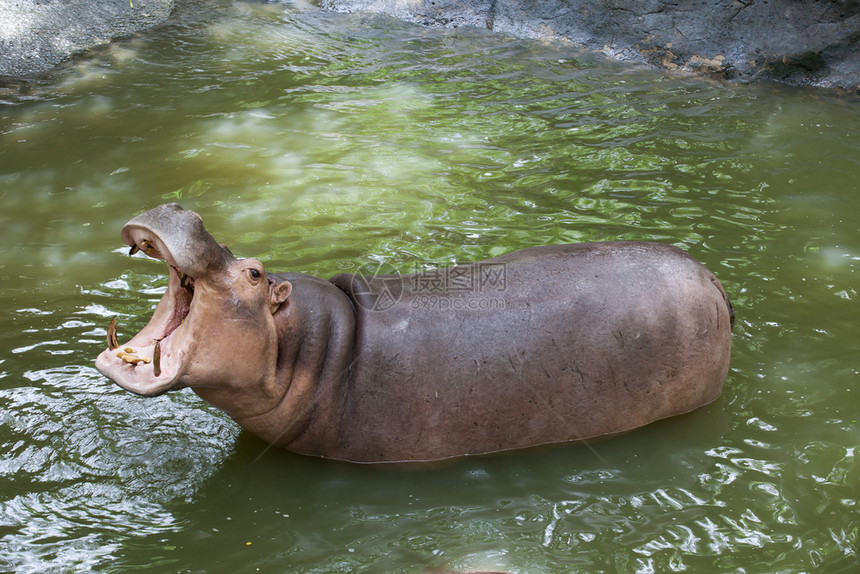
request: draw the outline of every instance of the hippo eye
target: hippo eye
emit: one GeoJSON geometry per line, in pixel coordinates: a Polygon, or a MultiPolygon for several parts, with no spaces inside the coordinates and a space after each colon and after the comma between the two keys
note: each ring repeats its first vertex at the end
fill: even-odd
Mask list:
{"type": "Polygon", "coordinates": [[[256,279],[260,279],[261,275],[261,273],[258,269],[254,268],[253,268],[249,270],[249,272],[251,277],[256,280],[256,279]]]}

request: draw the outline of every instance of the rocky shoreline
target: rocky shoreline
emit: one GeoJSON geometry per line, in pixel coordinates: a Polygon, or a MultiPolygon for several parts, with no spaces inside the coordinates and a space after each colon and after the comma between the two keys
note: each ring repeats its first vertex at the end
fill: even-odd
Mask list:
{"type": "MultiPolygon", "coordinates": [[[[837,88],[860,93],[860,0],[769,0],[691,0],[684,2],[665,0],[316,0],[320,8],[337,11],[387,14],[420,25],[445,28],[478,27],[517,37],[555,41],[599,51],[619,60],[643,63],[667,69],[677,69],[722,79],[743,81],[770,80],[795,85],[837,88]]],[[[45,72],[75,54],[163,23],[174,9],[175,0],[4,0],[0,5],[0,76],[25,77],[45,72]]]]}
{"type": "Polygon", "coordinates": [[[1,0],[0,5],[0,76],[13,77],[26,77],[48,71],[75,54],[86,50],[161,24],[169,17],[174,7],[174,0],[1,0]]]}
{"type": "Polygon", "coordinates": [[[564,42],[603,52],[618,60],[644,63],[667,69],[679,69],[720,78],[745,81],[772,80],[790,84],[838,88],[860,93],[860,0],[803,1],[753,0],[688,0],[684,2],[659,0],[320,0],[321,7],[338,11],[383,13],[427,26],[445,27],[474,26],[513,36],[564,42]]]}

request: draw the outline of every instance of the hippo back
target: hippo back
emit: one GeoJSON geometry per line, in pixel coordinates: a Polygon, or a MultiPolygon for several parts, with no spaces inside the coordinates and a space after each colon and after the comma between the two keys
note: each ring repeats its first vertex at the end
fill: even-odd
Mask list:
{"type": "Polygon", "coordinates": [[[343,275],[331,279],[352,297],[356,311],[355,348],[338,447],[328,456],[363,461],[430,460],[468,454],[478,454],[618,433],[702,406],[718,397],[728,371],[732,312],[724,291],[712,272],[677,248],[663,244],[615,242],[607,243],[535,247],[477,263],[404,277],[363,277],[343,275]],[[380,294],[390,295],[384,306],[380,294]]]}

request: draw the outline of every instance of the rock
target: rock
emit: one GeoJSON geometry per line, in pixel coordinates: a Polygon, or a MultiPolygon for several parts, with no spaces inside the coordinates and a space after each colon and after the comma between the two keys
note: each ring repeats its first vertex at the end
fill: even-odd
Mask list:
{"type": "Polygon", "coordinates": [[[173,10],[174,0],[0,0],[0,76],[25,76],[47,71],[72,55],[117,38],[129,36],[138,31],[155,26],[165,21],[173,10]]]}
{"type": "Polygon", "coordinates": [[[765,79],[800,85],[842,88],[860,92],[860,0],[801,1],[755,0],[692,0],[681,2],[674,0],[321,0],[319,5],[328,9],[348,12],[365,11],[388,14],[427,26],[475,26],[520,37],[561,41],[604,52],[616,59],[645,63],[669,69],[679,69],[726,79],[752,80],[765,79]]]}
{"type": "MultiPolygon", "coordinates": [[[[322,7],[345,12],[366,11],[384,13],[427,26],[457,27],[464,26],[480,27],[514,36],[565,42],[603,52],[615,58],[724,78],[744,80],[769,79],[791,84],[841,88],[860,92],[860,0],[718,0],[689,0],[681,3],[676,0],[317,0],[322,7]]],[[[175,0],[0,0],[0,76],[26,76],[49,70],[71,55],[162,23],[172,12],[175,0]]]]}

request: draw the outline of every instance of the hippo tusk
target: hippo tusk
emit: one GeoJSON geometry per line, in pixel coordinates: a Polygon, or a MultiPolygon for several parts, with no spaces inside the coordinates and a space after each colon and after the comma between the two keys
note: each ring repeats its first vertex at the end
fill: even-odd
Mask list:
{"type": "Polygon", "coordinates": [[[114,316],[110,322],[107,331],[107,342],[109,349],[113,350],[119,347],[117,336],[116,320],[114,316]]]}
{"type": "Polygon", "coordinates": [[[163,258],[160,252],[150,240],[145,240],[141,242],[140,250],[141,249],[149,256],[155,258],[163,258]]]}
{"type": "Polygon", "coordinates": [[[160,341],[156,339],[155,344],[153,351],[152,363],[153,367],[154,376],[157,377],[161,374],[160,363],[160,341]]]}
{"type": "Polygon", "coordinates": [[[133,244],[130,249],[128,254],[131,256],[138,252],[139,251],[139,247],[135,244],[133,244]]]}

